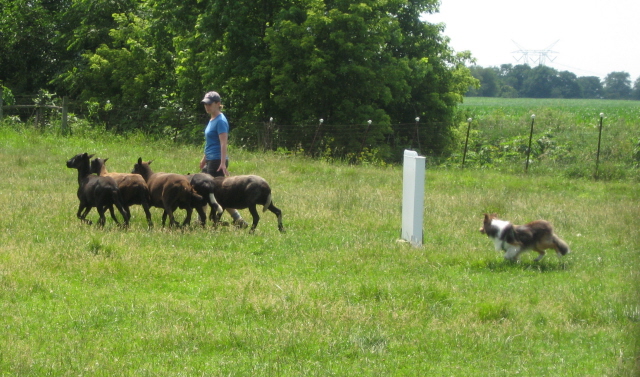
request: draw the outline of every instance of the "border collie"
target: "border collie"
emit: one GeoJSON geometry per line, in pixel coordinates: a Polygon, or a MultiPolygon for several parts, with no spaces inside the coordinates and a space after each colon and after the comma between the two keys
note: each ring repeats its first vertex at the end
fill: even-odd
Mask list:
{"type": "Polygon", "coordinates": [[[570,252],[569,246],[564,241],[554,234],[552,226],[549,222],[542,220],[537,220],[524,225],[514,225],[510,222],[498,219],[496,214],[484,214],[484,223],[480,231],[494,241],[496,252],[501,250],[505,252],[504,258],[512,261],[516,261],[521,253],[528,251],[533,250],[540,254],[534,261],[539,261],[543,259],[546,253],[545,249],[555,249],[558,256],[564,256],[570,252]]]}

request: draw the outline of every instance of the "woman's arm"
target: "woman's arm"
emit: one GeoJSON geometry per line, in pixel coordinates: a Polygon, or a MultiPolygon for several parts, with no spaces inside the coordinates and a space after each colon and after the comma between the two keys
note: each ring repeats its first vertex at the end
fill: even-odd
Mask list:
{"type": "Polygon", "coordinates": [[[220,156],[221,161],[218,170],[223,172],[225,176],[229,176],[229,172],[227,170],[226,165],[227,153],[228,137],[228,133],[220,133],[219,135],[221,154],[221,158],[220,156]]]}

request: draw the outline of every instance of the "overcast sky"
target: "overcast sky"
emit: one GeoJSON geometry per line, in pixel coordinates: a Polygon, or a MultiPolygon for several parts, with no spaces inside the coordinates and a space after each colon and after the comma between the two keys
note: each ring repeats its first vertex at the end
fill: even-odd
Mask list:
{"type": "MultiPolygon", "coordinates": [[[[518,50],[551,50],[556,53],[548,53],[546,65],[561,71],[570,71],[579,76],[596,76],[604,78],[608,73],[622,71],[630,73],[632,84],[640,75],[640,0],[531,0],[527,1],[509,0],[441,0],[440,12],[423,18],[430,23],[443,22],[446,26],[444,34],[451,38],[450,45],[456,51],[469,50],[477,60],[477,64],[484,67],[501,65],[506,63],[521,64],[524,60],[518,50]]],[[[534,66],[539,63],[533,61],[539,54],[529,53],[529,65],[534,66]]]]}

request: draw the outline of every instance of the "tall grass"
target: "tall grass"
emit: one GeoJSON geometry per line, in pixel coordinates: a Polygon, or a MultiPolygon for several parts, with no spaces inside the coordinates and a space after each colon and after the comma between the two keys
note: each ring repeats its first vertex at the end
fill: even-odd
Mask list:
{"type": "MultiPolygon", "coordinates": [[[[134,207],[131,227],[123,231],[108,220],[104,230],[80,224],[74,215],[77,207],[75,171],[63,165],[68,158],[82,151],[109,157],[110,171],[129,171],[138,157],[152,159],[156,171],[194,172],[201,155],[201,148],[146,141],[142,137],[64,138],[0,128],[0,230],[0,374],[20,376],[61,375],[191,376],[351,375],[560,376],[636,376],[640,311],[638,298],[639,192],[636,184],[628,181],[603,182],[542,175],[507,174],[493,171],[427,167],[423,247],[417,249],[399,241],[402,174],[400,167],[350,166],[273,153],[255,154],[232,147],[230,172],[259,174],[271,182],[275,204],[283,210],[287,234],[279,234],[275,217],[265,212],[255,235],[232,228],[147,229],[142,209],[134,207]],[[561,260],[551,255],[538,264],[526,253],[519,264],[505,263],[490,241],[478,232],[483,212],[496,212],[518,224],[541,217],[553,222],[559,235],[569,243],[573,252],[561,260]]],[[[160,224],[160,210],[153,209],[154,223],[160,224]]]]}

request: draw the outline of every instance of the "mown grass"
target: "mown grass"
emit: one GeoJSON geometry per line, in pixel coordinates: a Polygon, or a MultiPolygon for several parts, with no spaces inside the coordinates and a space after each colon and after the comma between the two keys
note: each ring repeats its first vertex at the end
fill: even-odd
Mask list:
{"type": "Polygon", "coordinates": [[[423,247],[417,249],[397,240],[400,233],[402,172],[400,167],[351,166],[310,160],[300,156],[250,153],[232,147],[232,174],[258,173],[271,183],[276,205],[283,210],[287,234],[278,233],[275,216],[265,212],[255,235],[231,228],[161,229],[159,209],[153,209],[155,228],[147,229],[142,209],[134,207],[131,227],[124,231],[108,220],[104,229],[82,225],[76,218],[76,171],[65,167],[67,158],[84,151],[110,158],[108,166],[111,171],[130,171],[136,158],[152,159],[155,170],[185,173],[196,170],[201,153],[199,148],[146,140],[142,137],[60,137],[0,128],[0,232],[0,374],[21,376],[60,375],[238,375],[366,375],[541,376],[636,376],[640,311],[638,298],[639,190],[631,180],[606,182],[539,174],[507,174],[494,171],[427,167],[423,247]],[[519,264],[505,263],[487,238],[478,233],[483,212],[497,212],[518,224],[542,217],[553,222],[559,235],[569,243],[573,252],[561,260],[552,255],[538,264],[527,253],[519,264]]]}

